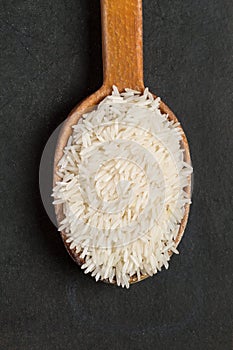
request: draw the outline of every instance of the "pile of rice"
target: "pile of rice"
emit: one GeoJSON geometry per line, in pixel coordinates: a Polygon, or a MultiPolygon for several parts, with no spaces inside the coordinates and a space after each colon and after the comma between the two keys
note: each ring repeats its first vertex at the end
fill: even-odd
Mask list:
{"type": "Polygon", "coordinates": [[[85,273],[90,273],[97,280],[106,280],[112,283],[116,281],[117,285],[128,288],[130,280],[133,276],[140,280],[142,276],[156,274],[163,266],[168,269],[171,252],[178,254],[175,242],[185,210],[185,205],[191,201],[184,189],[189,184],[192,167],[184,161],[184,151],[181,147],[182,133],[179,124],[168,120],[168,116],[160,112],[160,98],[155,98],[146,88],[143,94],[128,88],[121,94],[114,85],[112,95],[105,98],[97,107],[83,115],[73,127],[73,131],[64,150],[64,154],[58,165],[59,169],[58,174],[60,178],[53,190],[54,204],[62,204],[64,217],[58,230],[65,232],[70,249],[74,249],[85,262],[81,267],[85,273]]]}

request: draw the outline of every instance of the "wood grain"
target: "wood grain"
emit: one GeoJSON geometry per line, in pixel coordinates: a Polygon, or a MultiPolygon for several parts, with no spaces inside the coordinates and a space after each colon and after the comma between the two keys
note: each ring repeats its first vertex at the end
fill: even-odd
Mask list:
{"type": "Polygon", "coordinates": [[[126,87],[142,90],[144,86],[143,79],[143,55],[142,20],[142,0],[101,0],[102,26],[102,42],[103,58],[104,80],[104,85],[110,87],[114,84],[118,86],[119,90],[122,90],[126,87]]]}

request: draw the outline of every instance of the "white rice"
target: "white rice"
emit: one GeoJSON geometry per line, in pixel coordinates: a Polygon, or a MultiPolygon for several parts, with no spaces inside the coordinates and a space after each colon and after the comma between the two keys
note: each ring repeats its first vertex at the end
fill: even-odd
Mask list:
{"type": "Polygon", "coordinates": [[[185,210],[185,205],[191,201],[184,189],[189,183],[192,167],[184,162],[183,155],[184,151],[181,147],[182,133],[179,124],[168,120],[168,116],[160,112],[160,98],[154,98],[147,88],[142,95],[137,91],[127,89],[121,94],[114,85],[112,95],[105,98],[94,110],[83,115],[77,124],[73,126],[73,131],[64,150],[64,154],[58,165],[60,180],[53,189],[54,204],[62,204],[64,217],[58,230],[66,232],[67,242],[86,262],[81,266],[85,273],[90,273],[97,280],[116,281],[118,286],[129,287],[129,282],[133,275],[140,279],[144,274],[153,275],[164,266],[167,270],[171,252],[178,254],[175,242],[185,210]]]}

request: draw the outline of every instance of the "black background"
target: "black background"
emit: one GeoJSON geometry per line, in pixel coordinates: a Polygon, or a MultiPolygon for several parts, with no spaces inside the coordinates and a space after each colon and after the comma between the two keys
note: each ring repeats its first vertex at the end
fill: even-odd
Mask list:
{"type": "Polygon", "coordinates": [[[233,237],[232,196],[233,68],[233,0],[144,0],[144,66],[145,84],[165,101],[177,115],[183,126],[189,140],[194,168],[194,191],[190,219],[180,247],[181,254],[172,258],[170,269],[125,290],[94,281],[82,273],[69,257],[54,226],[50,222],[41,203],[38,185],[38,171],[41,154],[49,136],[78,102],[100,87],[102,81],[100,15],[99,0],[0,0],[0,89],[0,126],[1,162],[0,171],[1,193],[1,229],[0,244],[1,306],[0,349],[34,350],[49,349],[159,349],[228,350],[233,349],[232,257],[233,237]]]}

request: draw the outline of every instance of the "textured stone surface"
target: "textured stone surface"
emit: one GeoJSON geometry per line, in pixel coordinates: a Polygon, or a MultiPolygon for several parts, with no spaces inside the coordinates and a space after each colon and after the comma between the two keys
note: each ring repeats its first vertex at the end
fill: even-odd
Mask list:
{"type": "Polygon", "coordinates": [[[70,349],[152,349],[231,350],[233,346],[232,259],[233,229],[232,204],[232,132],[233,14],[233,4],[231,0],[168,0],[158,1],[144,0],[144,67],[145,83],[170,106],[182,123],[189,141],[194,168],[194,191],[190,219],[180,247],[181,255],[174,257],[169,270],[134,286],[128,291],[96,282],[83,274],[66,253],[60,237],[48,219],[40,200],[38,185],[38,170],[41,153],[49,135],[79,101],[101,86],[102,78],[99,5],[98,0],[39,0],[0,0],[0,143],[1,233],[0,237],[1,311],[0,347],[5,350],[70,349]]]}

